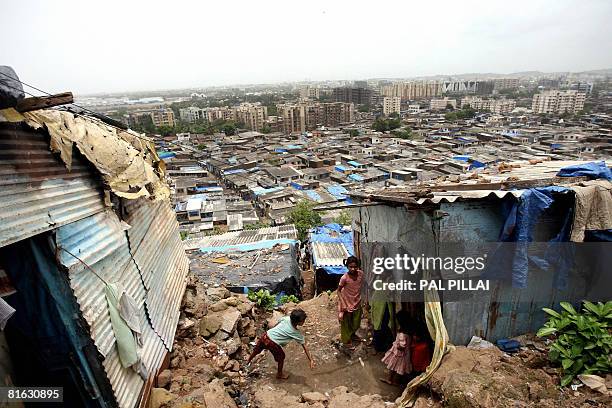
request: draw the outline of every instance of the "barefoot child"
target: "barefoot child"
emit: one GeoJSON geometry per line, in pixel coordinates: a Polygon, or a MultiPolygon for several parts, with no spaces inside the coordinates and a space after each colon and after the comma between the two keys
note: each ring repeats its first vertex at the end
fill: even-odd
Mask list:
{"type": "Polygon", "coordinates": [[[394,342],[391,348],[386,353],[382,360],[389,370],[388,379],[381,378],[381,381],[393,385],[399,385],[399,381],[400,377],[411,372],[412,371],[411,356],[411,337],[408,333],[407,325],[407,321],[400,318],[401,311],[398,315],[399,328],[394,342]]]}
{"type": "Polygon", "coordinates": [[[301,344],[310,364],[310,369],[314,368],[314,363],[306,346],[304,336],[297,328],[305,322],[307,315],[302,309],[294,309],[289,316],[282,317],[275,326],[270,329],[259,338],[247,362],[248,364],[260,353],[265,349],[270,351],[278,365],[276,378],[281,379],[287,379],[288,375],[283,370],[285,355],[283,348],[286,344],[293,340],[301,344]]]}
{"type": "Polygon", "coordinates": [[[363,277],[363,272],[360,268],[360,260],[354,256],[350,256],[343,262],[349,271],[341,277],[338,288],[338,317],[340,324],[341,340],[344,345],[348,346],[352,346],[352,338],[360,326],[362,313],[361,304],[361,288],[363,277]]]}

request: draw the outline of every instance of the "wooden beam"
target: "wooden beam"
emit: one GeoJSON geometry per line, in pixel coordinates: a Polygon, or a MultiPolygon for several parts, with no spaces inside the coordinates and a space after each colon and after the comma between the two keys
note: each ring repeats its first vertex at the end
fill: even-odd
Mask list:
{"type": "Polygon", "coordinates": [[[21,113],[36,110],[72,103],[74,100],[72,92],[66,92],[49,96],[24,98],[17,103],[16,110],[21,113]]]}

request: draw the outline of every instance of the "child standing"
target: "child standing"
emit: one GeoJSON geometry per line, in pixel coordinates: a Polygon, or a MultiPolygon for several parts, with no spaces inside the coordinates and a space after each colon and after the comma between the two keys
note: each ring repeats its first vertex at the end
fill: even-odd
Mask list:
{"type": "Polygon", "coordinates": [[[250,364],[254,357],[266,349],[270,351],[278,365],[276,379],[288,379],[288,374],[284,373],[283,369],[285,354],[283,347],[292,340],[301,344],[310,364],[310,368],[314,369],[314,363],[306,346],[304,336],[297,328],[305,323],[307,315],[302,309],[294,309],[289,316],[285,316],[280,319],[275,326],[270,329],[259,338],[251,354],[248,359],[247,364],[250,364]]]}
{"type": "Polygon", "coordinates": [[[381,378],[381,381],[393,385],[399,385],[399,381],[400,377],[411,372],[412,372],[411,353],[411,337],[408,333],[407,322],[399,318],[401,316],[398,316],[399,329],[397,333],[396,338],[392,346],[386,353],[382,359],[382,361],[386,366],[389,371],[388,378],[381,378]]]}
{"type": "Polygon", "coordinates": [[[363,272],[360,268],[360,260],[354,256],[350,256],[343,262],[349,271],[341,277],[338,287],[338,318],[340,323],[341,341],[347,346],[352,346],[352,338],[355,333],[359,329],[362,315],[361,302],[361,288],[363,277],[363,272]]]}

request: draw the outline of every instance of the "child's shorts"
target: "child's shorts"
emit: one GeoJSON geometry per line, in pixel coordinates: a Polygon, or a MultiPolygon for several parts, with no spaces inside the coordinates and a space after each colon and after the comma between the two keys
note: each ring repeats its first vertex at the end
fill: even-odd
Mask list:
{"type": "Polygon", "coordinates": [[[280,364],[284,361],[285,355],[284,351],[281,346],[280,346],[268,337],[267,333],[264,333],[258,340],[253,351],[253,354],[256,355],[260,353],[264,349],[269,350],[273,356],[275,361],[280,364]]]}

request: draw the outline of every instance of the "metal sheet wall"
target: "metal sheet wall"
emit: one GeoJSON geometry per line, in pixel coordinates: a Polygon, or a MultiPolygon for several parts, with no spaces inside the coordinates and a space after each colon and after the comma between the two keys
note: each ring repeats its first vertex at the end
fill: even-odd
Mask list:
{"type": "Polygon", "coordinates": [[[134,407],[138,400],[144,381],[133,369],[122,367],[117,352],[116,342],[111,324],[104,290],[105,282],[119,283],[138,304],[143,325],[143,346],[139,351],[142,359],[150,374],[154,375],[159,368],[167,350],[160,338],[154,331],[146,316],[145,309],[146,290],[137,266],[132,257],[126,231],[131,227],[118,219],[114,212],[106,211],[56,229],[56,241],[58,246],[77,256],[79,260],[64,250],[59,249],[59,261],[69,269],[70,284],[83,315],[90,327],[91,336],[99,351],[104,357],[103,365],[119,405],[123,407],[134,407]],[[94,270],[85,267],[81,260],[94,270]]]}
{"type": "Polygon", "coordinates": [[[104,210],[101,188],[97,178],[84,161],[76,156],[70,173],[61,160],[49,151],[48,136],[41,132],[28,129],[21,124],[2,122],[0,126],[0,246],[4,246],[78,220],[104,210]]]}
{"type": "Polygon", "coordinates": [[[152,201],[144,199],[127,202],[126,206],[127,216],[126,221],[133,227],[128,230],[128,238],[134,259],[142,276],[147,292],[145,301],[148,313],[154,330],[161,338],[169,351],[172,350],[173,341],[180,313],[180,304],[186,285],[186,278],[189,268],[189,263],[178,230],[178,225],[175,215],[167,201],[152,201]]]}

